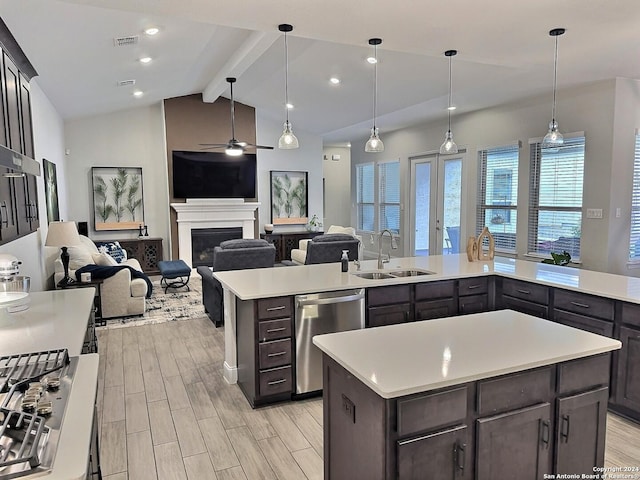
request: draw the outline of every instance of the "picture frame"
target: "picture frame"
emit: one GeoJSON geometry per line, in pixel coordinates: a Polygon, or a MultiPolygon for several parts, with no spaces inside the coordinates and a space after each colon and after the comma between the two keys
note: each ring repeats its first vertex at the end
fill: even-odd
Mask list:
{"type": "Polygon", "coordinates": [[[45,193],[47,216],[47,222],[59,221],[60,219],[58,197],[57,177],[56,168],[56,164],[43,158],[43,167],[44,175],[45,193]]]}
{"type": "Polygon", "coordinates": [[[289,225],[306,224],[308,220],[308,172],[304,171],[270,171],[270,193],[271,215],[271,223],[275,225],[289,225]]]}
{"type": "Polygon", "coordinates": [[[144,225],[144,213],[142,167],[92,167],[91,171],[92,181],[94,227],[96,231],[123,230],[137,230],[144,225]]]}

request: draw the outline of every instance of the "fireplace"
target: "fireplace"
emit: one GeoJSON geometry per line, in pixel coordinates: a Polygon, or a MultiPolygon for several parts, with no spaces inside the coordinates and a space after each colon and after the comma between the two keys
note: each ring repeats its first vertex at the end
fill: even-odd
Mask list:
{"type": "MultiPolygon", "coordinates": [[[[185,203],[175,203],[169,204],[177,214],[178,234],[178,257],[185,262],[193,267],[201,264],[196,262],[192,263],[196,257],[192,252],[192,231],[197,230],[240,229],[242,235],[233,238],[255,238],[255,212],[261,203],[255,202],[245,202],[241,199],[187,199],[185,203]]],[[[212,261],[206,260],[208,266],[212,266],[212,261]]]]}
{"type": "Polygon", "coordinates": [[[235,228],[214,228],[192,229],[191,232],[192,258],[192,267],[195,268],[199,266],[213,266],[213,259],[214,247],[219,245],[223,241],[234,239],[241,239],[243,236],[243,230],[240,226],[235,228]]]}

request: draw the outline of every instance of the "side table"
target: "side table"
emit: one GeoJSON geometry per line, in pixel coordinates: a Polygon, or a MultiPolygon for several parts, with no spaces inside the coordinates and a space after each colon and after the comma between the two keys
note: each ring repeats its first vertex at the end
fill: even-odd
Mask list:
{"type": "Polygon", "coordinates": [[[291,250],[298,247],[299,241],[303,239],[309,239],[322,234],[325,232],[301,232],[293,232],[261,233],[260,238],[266,240],[274,245],[276,249],[276,263],[280,262],[283,260],[291,260],[291,250]]]}
{"type": "Polygon", "coordinates": [[[77,281],[66,285],[55,287],[58,289],[65,289],[80,288],[95,287],[94,308],[94,318],[96,326],[106,326],[106,321],[102,319],[101,302],[101,286],[103,282],[103,279],[93,279],[88,282],[81,282],[77,281]]]}

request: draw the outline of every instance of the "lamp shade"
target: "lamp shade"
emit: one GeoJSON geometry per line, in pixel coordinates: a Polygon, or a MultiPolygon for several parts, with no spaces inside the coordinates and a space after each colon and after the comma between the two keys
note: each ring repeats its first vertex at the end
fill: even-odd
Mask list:
{"type": "Polygon", "coordinates": [[[58,222],[50,222],[49,224],[48,231],[45,243],[46,246],[59,247],[66,247],[80,245],[81,243],[77,228],[75,222],[69,221],[60,221],[58,222]]]}

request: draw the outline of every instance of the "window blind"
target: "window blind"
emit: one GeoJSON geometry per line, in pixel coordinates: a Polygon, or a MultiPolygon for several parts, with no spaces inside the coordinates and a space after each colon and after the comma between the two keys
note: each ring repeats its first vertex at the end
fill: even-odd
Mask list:
{"type": "Polygon", "coordinates": [[[479,151],[478,199],[477,204],[476,231],[478,236],[484,227],[488,227],[494,237],[496,250],[511,253],[516,253],[517,200],[518,192],[518,171],[519,149],[518,143],[479,151]]]}
{"type": "Polygon", "coordinates": [[[375,204],[374,169],[374,163],[366,163],[356,165],[356,177],[357,229],[367,231],[375,231],[375,204]]]}
{"type": "Polygon", "coordinates": [[[388,229],[394,233],[399,235],[400,227],[400,165],[399,161],[378,163],[379,199],[379,224],[380,230],[388,229]]]}
{"type": "Polygon", "coordinates": [[[541,148],[541,143],[535,142],[531,143],[531,162],[528,249],[528,253],[546,256],[551,252],[560,253],[567,250],[573,259],[580,258],[580,246],[583,192],[585,136],[578,136],[570,138],[565,137],[565,142],[561,147],[554,149],[541,148]]]}
{"type": "Polygon", "coordinates": [[[640,133],[637,132],[635,139],[635,150],[633,176],[632,202],[631,209],[630,246],[629,257],[630,261],[640,263],[640,133]]]}

